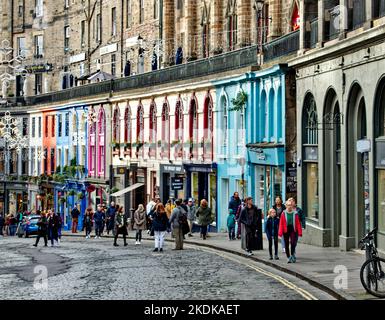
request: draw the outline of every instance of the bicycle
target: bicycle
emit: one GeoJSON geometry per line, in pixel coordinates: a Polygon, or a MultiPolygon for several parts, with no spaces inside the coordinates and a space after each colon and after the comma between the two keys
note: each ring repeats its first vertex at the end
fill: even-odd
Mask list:
{"type": "Polygon", "coordinates": [[[362,266],[360,272],[360,279],[363,286],[367,292],[374,296],[381,298],[385,298],[385,259],[379,257],[376,247],[375,248],[374,238],[378,228],[375,228],[362,238],[359,243],[361,246],[361,250],[366,250],[366,260],[362,266]]]}

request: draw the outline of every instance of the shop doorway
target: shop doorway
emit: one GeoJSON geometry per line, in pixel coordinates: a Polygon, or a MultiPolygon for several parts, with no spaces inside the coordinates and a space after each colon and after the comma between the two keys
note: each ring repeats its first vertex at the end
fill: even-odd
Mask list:
{"type": "Polygon", "coordinates": [[[362,150],[358,150],[357,142],[365,140],[367,136],[367,121],[365,100],[360,86],[355,83],[351,93],[348,106],[348,130],[347,134],[348,144],[348,165],[347,170],[348,176],[347,180],[348,194],[347,204],[348,210],[347,221],[349,236],[355,239],[356,246],[359,239],[361,239],[365,233],[365,230],[370,221],[369,182],[369,169],[368,154],[362,150]]]}

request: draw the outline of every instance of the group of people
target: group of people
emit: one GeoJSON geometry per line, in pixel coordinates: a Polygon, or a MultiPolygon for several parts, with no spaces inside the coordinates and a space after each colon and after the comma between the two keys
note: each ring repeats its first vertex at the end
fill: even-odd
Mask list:
{"type": "Polygon", "coordinates": [[[16,234],[17,227],[19,223],[18,219],[18,215],[16,216],[13,214],[8,214],[4,216],[1,212],[0,214],[0,235],[3,236],[5,235],[10,236],[15,236],[16,234]]]}
{"type": "Polygon", "coordinates": [[[282,253],[286,253],[289,263],[295,263],[297,259],[296,256],[296,248],[299,237],[302,237],[302,229],[306,228],[306,220],[303,210],[297,206],[294,198],[289,198],[284,205],[281,196],[276,196],[275,203],[269,210],[265,220],[261,209],[254,205],[252,197],[247,197],[243,202],[236,191],[231,198],[228,206],[229,212],[227,223],[229,240],[241,239],[242,225],[244,230],[245,248],[247,255],[252,255],[253,250],[263,250],[263,232],[265,232],[269,245],[269,250],[270,260],[279,259],[278,252],[278,239],[281,238],[282,253]],[[264,218],[264,229],[262,221],[264,218]],[[273,246],[274,248],[274,257],[273,254],[273,246]]]}
{"type": "Polygon", "coordinates": [[[48,247],[48,240],[51,240],[51,247],[59,246],[61,237],[62,221],[61,216],[56,213],[51,209],[45,211],[38,211],[37,213],[40,217],[37,223],[38,229],[38,233],[35,244],[33,246],[37,247],[40,240],[42,237],[44,240],[44,246],[48,247]]]}

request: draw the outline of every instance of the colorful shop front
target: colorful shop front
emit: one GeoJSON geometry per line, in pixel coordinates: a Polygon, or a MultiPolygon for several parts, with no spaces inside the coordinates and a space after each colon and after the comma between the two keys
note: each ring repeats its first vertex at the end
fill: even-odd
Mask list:
{"type": "Polygon", "coordinates": [[[268,69],[255,73],[255,84],[250,96],[251,107],[246,109],[246,117],[247,121],[246,132],[247,162],[247,178],[249,182],[250,192],[257,206],[266,214],[273,205],[276,197],[281,196],[284,202],[287,197],[296,195],[295,184],[295,167],[295,106],[294,93],[287,84],[292,83],[292,74],[285,65],[277,65],[268,69]],[[286,173],[290,169],[290,178],[286,173]]]}

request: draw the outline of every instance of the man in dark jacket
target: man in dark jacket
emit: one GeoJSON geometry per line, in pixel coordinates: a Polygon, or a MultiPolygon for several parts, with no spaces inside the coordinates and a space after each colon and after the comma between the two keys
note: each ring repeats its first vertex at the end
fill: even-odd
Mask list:
{"type": "Polygon", "coordinates": [[[78,209],[76,203],[75,205],[71,212],[72,222],[72,233],[77,233],[78,220],[80,213],[80,211],[78,209]]]}
{"type": "Polygon", "coordinates": [[[116,212],[116,207],[114,202],[112,201],[110,206],[109,207],[106,212],[106,216],[107,222],[106,220],[107,230],[107,235],[108,235],[110,231],[114,229],[114,224],[116,212]]]}
{"type": "Polygon", "coordinates": [[[95,213],[93,218],[95,225],[95,239],[97,239],[101,237],[102,232],[105,218],[105,214],[103,210],[101,205],[99,205],[97,206],[97,210],[95,213]]]}
{"type": "Polygon", "coordinates": [[[38,226],[38,235],[35,243],[33,246],[37,247],[38,244],[41,237],[43,237],[45,245],[46,248],[48,240],[47,237],[48,225],[47,218],[46,218],[44,213],[41,213],[40,219],[39,220],[37,224],[38,226]]]}
{"type": "Polygon", "coordinates": [[[262,250],[262,215],[261,210],[256,207],[253,203],[252,197],[248,197],[246,200],[246,206],[242,210],[240,216],[240,222],[245,225],[246,237],[246,251],[249,256],[253,254],[252,251],[253,249],[258,250],[262,250]]]}
{"type": "Polygon", "coordinates": [[[239,206],[241,205],[241,199],[239,198],[239,194],[238,192],[234,192],[234,193],[230,200],[228,207],[228,209],[232,209],[234,214],[236,214],[237,211],[239,206]]]}
{"type": "Polygon", "coordinates": [[[5,220],[2,213],[0,213],[0,235],[3,236],[3,230],[5,222],[5,220]]]}
{"type": "Polygon", "coordinates": [[[49,215],[47,219],[48,221],[48,234],[50,235],[51,243],[52,248],[54,245],[54,241],[56,241],[56,245],[58,246],[58,232],[60,225],[60,220],[58,215],[51,210],[49,210],[49,215]]]}

